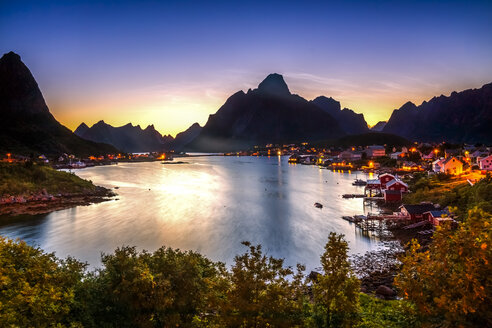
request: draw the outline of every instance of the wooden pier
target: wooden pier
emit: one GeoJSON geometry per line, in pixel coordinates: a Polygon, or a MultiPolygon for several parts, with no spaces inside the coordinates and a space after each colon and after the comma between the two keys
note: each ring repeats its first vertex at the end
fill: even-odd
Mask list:
{"type": "Polygon", "coordinates": [[[384,227],[387,222],[399,222],[411,220],[409,216],[399,215],[389,215],[368,213],[368,216],[363,215],[345,216],[341,217],[344,219],[355,224],[355,226],[363,231],[381,231],[384,227]]]}

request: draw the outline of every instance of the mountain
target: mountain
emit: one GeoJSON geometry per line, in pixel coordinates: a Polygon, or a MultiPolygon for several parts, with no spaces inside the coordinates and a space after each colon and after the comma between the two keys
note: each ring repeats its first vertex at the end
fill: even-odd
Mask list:
{"type": "Polygon", "coordinates": [[[320,96],[311,101],[311,102],[319,107],[331,115],[335,119],[346,134],[360,134],[364,133],[369,132],[368,126],[363,114],[357,114],[352,110],[347,108],[341,109],[340,103],[332,98],[328,98],[324,96],[320,96]]]}
{"type": "Polygon", "coordinates": [[[50,112],[36,81],[29,70],[21,60],[20,56],[11,51],[0,58],[0,153],[9,152],[24,155],[35,155],[44,154],[48,156],[54,156],[64,153],[74,154],[80,156],[92,154],[104,154],[118,152],[113,146],[86,141],[74,134],[67,128],[58,122],[50,112]]]}
{"type": "Polygon", "coordinates": [[[193,141],[199,135],[202,130],[202,127],[197,123],[195,123],[192,125],[186,130],[182,132],[177,134],[175,138],[170,143],[170,144],[169,148],[176,151],[180,151],[184,149],[185,146],[193,141]]]}
{"type": "Polygon", "coordinates": [[[211,115],[197,138],[186,147],[189,150],[215,152],[230,151],[250,148],[255,145],[263,145],[269,143],[283,143],[305,141],[313,141],[338,137],[345,134],[335,119],[328,113],[314,104],[297,95],[291,94],[282,76],[278,74],[270,74],[259,84],[258,88],[247,92],[240,91],[230,96],[224,104],[215,114],[211,115]]]}
{"type": "Polygon", "coordinates": [[[388,122],[382,132],[397,134],[411,140],[426,141],[446,141],[456,143],[474,143],[478,142],[492,145],[492,83],[485,85],[478,89],[471,89],[460,92],[454,92],[448,97],[442,95],[423,102],[419,107],[409,101],[399,109],[394,110],[388,122]]]}
{"type": "Polygon", "coordinates": [[[155,129],[153,125],[149,125],[147,128],[143,129],[138,125],[134,126],[130,123],[120,127],[114,127],[101,120],[89,128],[85,123],[81,123],[74,133],[83,138],[90,141],[107,143],[125,152],[147,152],[168,150],[169,144],[174,139],[170,136],[163,136],[157,131],[155,129]]]}
{"type": "Polygon", "coordinates": [[[375,132],[379,132],[383,131],[383,130],[387,123],[386,121],[379,121],[377,124],[372,127],[371,128],[370,130],[375,132]]]}

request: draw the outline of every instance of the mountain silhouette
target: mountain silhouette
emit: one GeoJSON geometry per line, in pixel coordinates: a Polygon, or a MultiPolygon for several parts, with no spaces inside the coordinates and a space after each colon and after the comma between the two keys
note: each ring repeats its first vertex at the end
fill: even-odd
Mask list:
{"type": "Polygon", "coordinates": [[[138,125],[134,126],[130,123],[120,127],[114,127],[101,120],[89,128],[85,123],[81,123],[74,133],[83,138],[90,141],[106,143],[111,145],[125,152],[156,152],[168,150],[170,142],[174,139],[170,136],[163,136],[157,131],[155,129],[153,125],[149,125],[147,128],[143,129],[138,125]]]}
{"type": "Polygon", "coordinates": [[[492,144],[492,83],[485,85],[478,89],[471,89],[460,92],[453,92],[449,97],[442,95],[423,102],[419,107],[409,101],[393,112],[382,132],[397,134],[411,140],[424,141],[446,141],[456,143],[481,143],[492,144]]]}
{"type": "Polygon", "coordinates": [[[74,134],[67,128],[58,122],[50,112],[36,81],[29,70],[21,60],[20,56],[11,51],[0,58],[0,152],[4,153],[9,152],[24,155],[35,155],[44,154],[48,156],[54,156],[64,153],[79,155],[104,154],[118,152],[115,148],[109,145],[99,144],[82,139],[74,134]]]}
{"type": "Polygon", "coordinates": [[[369,132],[368,126],[363,114],[357,114],[352,110],[347,108],[341,109],[340,103],[332,98],[328,98],[324,96],[320,96],[311,101],[311,102],[319,107],[331,115],[335,119],[346,134],[361,134],[369,132]]]}
{"type": "Polygon", "coordinates": [[[377,123],[373,126],[372,126],[370,130],[374,132],[382,132],[382,131],[386,125],[388,123],[385,121],[380,121],[377,123]]]}
{"type": "Polygon", "coordinates": [[[285,143],[320,140],[339,137],[345,135],[344,131],[331,115],[316,105],[297,95],[291,94],[282,76],[278,74],[270,74],[259,84],[258,88],[247,92],[240,91],[230,96],[224,104],[215,114],[211,115],[197,138],[185,147],[190,150],[215,152],[230,151],[250,148],[255,145],[263,145],[269,143],[285,143]]]}
{"type": "Polygon", "coordinates": [[[184,149],[186,145],[191,143],[199,135],[202,130],[202,127],[197,123],[195,123],[192,125],[186,130],[182,132],[177,134],[175,138],[170,142],[169,147],[171,149],[177,151],[181,151],[184,149]]]}

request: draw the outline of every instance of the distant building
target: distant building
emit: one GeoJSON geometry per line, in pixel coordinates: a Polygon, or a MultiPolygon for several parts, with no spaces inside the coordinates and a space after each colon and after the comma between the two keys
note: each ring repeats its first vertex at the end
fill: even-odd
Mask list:
{"type": "Polygon", "coordinates": [[[392,191],[399,191],[403,193],[408,192],[408,185],[402,181],[400,180],[395,179],[386,183],[386,189],[392,191]]]}
{"type": "Polygon", "coordinates": [[[402,192],[398,190],[384,190],[383,193],[385,202],[400,202],[402,199],[402,192]]]}
{"type": "Polygon", "coordinates": [[[480,159],[479,164],[479,166],[480,170],[491,171],[492,171],[492,155],[490,155],[484,158],[480,159]]]}
{"type": "Polygon", "coordinates": [[[393,159],[398,160],[396,159],[400,159],[404,157],[405,157],[406,154],[403,152],[395,152],[391,154],[390,153],[390,158],[393,159]]]}
{"type": "Polygon", "coordinates": [[[415,221],[419,221],[423,220],[423,214],[426,212],[432,211],[439,210],[434,204],[430,203],[424,203],[426,204],[408,205],[404,205],[400,206],[400,211],[402,215],[409,216],[411,220],[415,221]]]}
{"type": "Polygon", "coordinates": [[[441,168],[441,172],[444,173],[456,175],[463,173],[463,163],[459,160],[454,157],[448,157],[442,164],[441,168]]]}
{"type": "Polygon", "coordinates": [[[442,166],[445,160],[444,158],[439,158],[441,159],[438,159],[433,162],[432,163],[432,170],[437,173],[442,171],[441,170],[442,166]]]}
{"type": "Polygon", "coordinates": [[[423,213],[423,219],[428,222],[435,226],[437,226],[441,225],[445,222],[449,222],[453,223],[457,222],[449,216],[451,214],[447,211],[445,210],[434,210],[423,213]]]}
{"type": "Polygon", "coordinates": [[[387,183],[391,181],[396,179],[394,175],[387,173],[386,173],[379,175],[379,177],[380,185],[382,189],[386,189],[387,183]]]}
{"type": "Polygon", "coordinates": [[[376,145],[372,145],[374,146],[368,146],[365,150],[366,156],[372,158],[381,157],[386,155],[385,148],[382,146],[376,145]]]}

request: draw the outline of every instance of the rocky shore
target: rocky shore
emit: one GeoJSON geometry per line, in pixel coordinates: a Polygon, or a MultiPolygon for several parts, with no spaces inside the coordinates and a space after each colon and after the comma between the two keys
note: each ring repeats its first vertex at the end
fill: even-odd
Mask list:
{"type": "Polygon", "coordinates": [[[23,195],[6,195],[0,198],[0,215],[10,215],[12,216],[25,214],[30,215],[44,214],[50,212],[69,208],[84,205],[84,206],[111,200],[116,194],[110,190],[102,187],[96,187],[95,190],[90,190],[79,193],[65,193],[53,195],[44,190],[41,192],[35,194],[23,195]]]}

